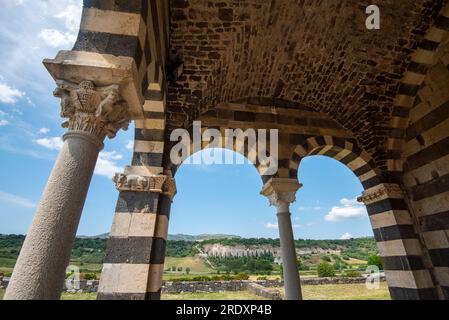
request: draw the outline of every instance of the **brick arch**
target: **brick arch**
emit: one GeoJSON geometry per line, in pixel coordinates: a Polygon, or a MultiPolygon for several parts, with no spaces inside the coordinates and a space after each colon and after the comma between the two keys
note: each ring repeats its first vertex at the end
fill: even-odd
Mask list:
{"type": "Polygon", "coordinates": [[[361,182],[365,190],[358,200],[365,203],[372,227],[374,236],[383,262],[390,294],[393,299],[437,299],[438,295],[435,284],[425,263],[426,259],[423,249],[423,245],[416,231],[416,226],[408,205],[402,186],[386,182],[372,158],[352,141],[331,136],[309,137],[304,143],[297,146],[291,159],[291,174],[297,177],[297,172],[301,159],[314,155],[321,155],[330,157],[341,162],[354,172],[361,182]]]}
{"type": "Polygon", "coordinates": [[[330,136],[320,136],[316,137],[310,137],[302,144],[297,146],[295,149],[290,162],[290,175],[296,178],[301,159],[308,156],[317,155],[321,155],[330,157],[346,165],[359,179],[363,185],[364,189],[368,189],[382,183],[382,175],[376,167],[375,162],[369,154],[356,145],[356,141],[330,136]]]}

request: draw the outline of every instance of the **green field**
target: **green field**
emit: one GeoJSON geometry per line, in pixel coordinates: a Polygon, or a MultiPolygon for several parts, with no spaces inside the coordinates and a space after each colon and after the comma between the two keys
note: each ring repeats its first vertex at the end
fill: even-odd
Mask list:
{"type": "MultiPolygon", "coordinates": [[[[366,288],[365,284],[349,284],[315,285],[307,285],[302,287],[303,296],[305,300],[391,300],[386,282],[382,282],[379,289],[374,290],[370,290],[366,288]]],[[[283,295],[283,291],[281,288],[281,295],[283,295]]]]}
{"type": "Polygon", "coordinates": [[[166,294],[162,296],[162,300],[266,300],[266,299],[258,296],[248,291],[238,291],[236,292],[217,292],[209,293],[203,292],[193,293],[171,294],[166,294]]]}
{"type": "MultiPolygon", "coordinates": [[[[386,283],[384,282],[380,284],[380,288],[375,290],[368,290],[364,284],[334,285],[308,285],[302,287],[303,295],[305,300],[390,300],[390,297],[386,283]]],[[[195,293],[167,294],[162,296],[162,300],[263,300],[263,298],[257,296],[247,291],[241,291],[237,292],[225,292],[209,293],[201,292],[195,293]]],[[[64,293],[62,297],[63,300],[95,300],[97,294],[93,293],[72,294],[64,293]]],[[[0,289],[0,299],[2,299],[4,292],[0,289]]]]}

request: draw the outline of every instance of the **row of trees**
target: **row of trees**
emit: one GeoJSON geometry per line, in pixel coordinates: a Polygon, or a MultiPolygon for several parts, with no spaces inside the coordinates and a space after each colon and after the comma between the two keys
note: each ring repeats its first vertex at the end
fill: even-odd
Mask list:
{"type": "Polygon", "coordinates": [[[261,255],[263,256],[237,257],[210,257],[209,260],[214,266],[218,270],[222,272],[242,273],[259,274],[271,274],[273,270],[274,257],[269,255],[261,255]]]}

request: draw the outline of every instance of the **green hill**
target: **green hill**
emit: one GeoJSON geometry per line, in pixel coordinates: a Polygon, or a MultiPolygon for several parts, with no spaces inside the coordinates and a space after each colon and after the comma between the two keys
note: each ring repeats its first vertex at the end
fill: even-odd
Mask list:
{"type": "MultiPolygon", "coordinates": [[[[204,261],[199,254],[207,245],[218,244],[231,249],[236,246],[254,247],[261,246],[279,248],[279,239],[259,239],[253,238],[249,239],[241,238],[237,236],[221,234],[206,234],[195,236],[177,234],[179,235],[170,235],[167,242],[166,251],[168,267],[188,267],[194,272],[204,272],[212,267],[225,272],[232,270],[268,270],[274,262],[274,256],[269,255],[265,256],[257,254],[253,257],[210,257],[204,261]],[[203,265],[206,261],[208,265],[203,265]]],[[[324,250],[337,250],[339,254],[327,254],[323,252],[303,255],[299,257],[307,268],[313,268],[322,261],[328,261],[334,263],[347,265],[356,264],[364,264],[370,256],[378,254],[376,244],[373,238],[360,238],[347,240],[296,240],[295,244],[298,249],[309,248],[320,248],[324,250]]],[[[81,272],[88,273],[100,273],[107,246],[107,234],[94,237],[79,237],[75,240],[70,263],[81,267],[81,272]]],[[[0,235],[0,272],[10,274],[18,256],[25,237],[21,235],[0,235]]]]}

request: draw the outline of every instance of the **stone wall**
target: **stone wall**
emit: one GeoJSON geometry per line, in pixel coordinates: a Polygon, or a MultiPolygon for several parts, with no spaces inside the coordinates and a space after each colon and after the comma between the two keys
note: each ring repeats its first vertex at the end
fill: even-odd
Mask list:
{"type": "Polygon", "coordinates": [[[97,280],[79,280],[81,281],[76,281],[72,282],[70,286],[68,288],[66,283],[64,283],[64,291],[71,293],[89,293],[96,292],[98,291],[99,281],[97,280]]]}
{"type": "MultiPolygon", "coordinates": [[[[238,291],[248,289],[250,289],[249,286],[254,284],[266,288],[270,287],[273,288],[283,286],[283,281],[275,280],[266,280],[250,281],[221,281],[199,282],[181,282],[163,281],[162,293],[166,293],[173,294],[185,292],[208,292],[231,291],[238,291]]],[[[350,284],[365,283],[366,279],[362,277],[346,278],[305,278],[301,279],[301,285],[316,285],[339,284],[350,284]]],[[[385,281],[385,277],[381,277],[380,281],[385,281]]]]}
{"type": "Polygon", "coordinates": [[[259,284],[255,283],[248,283],[247,288],[248,290],[258,296],[270,299],[271,300],[282,300],[282,298],[279,291],[275,289],[273,289],[267,288],[259,284]]]}
{"type": "MultiPolygon", "coordinates": [[[[249,290],[259,296],[275,300],[280,299],[278,291],[268,288],[278,288],[283,287],[283,281],[275,280],[267,280],[247,281],[220,281],[198,282],[181,282],[163,281],[162,294],[176,294],[186,292],[210,292],[233,291],[249,290]]],[[[301,285],[316,285],[339,284],[350,284],[363,283],[367,280],[361,276],[354,278],[305,278],[301,279],[301,285]]],[[[64,283],[64,291],[71,293],[92,293],[98,291],[99,280],[82,280],[77,282],[75,288],[73,286],[69,288],[64,283]]],[[[0,289],[5,289],[9,282],[9,278],[0,277],[0,289]]],[[[381,281],[385,281],[385,277],[381,277],[381,281]]]]}
{"type": "Polygon", "coordinates": [[[5,289],[7,285],[6,284],[5,282],[4,284],[4,275],[2,274],[0,274],[0,289],[5,289]]]}

